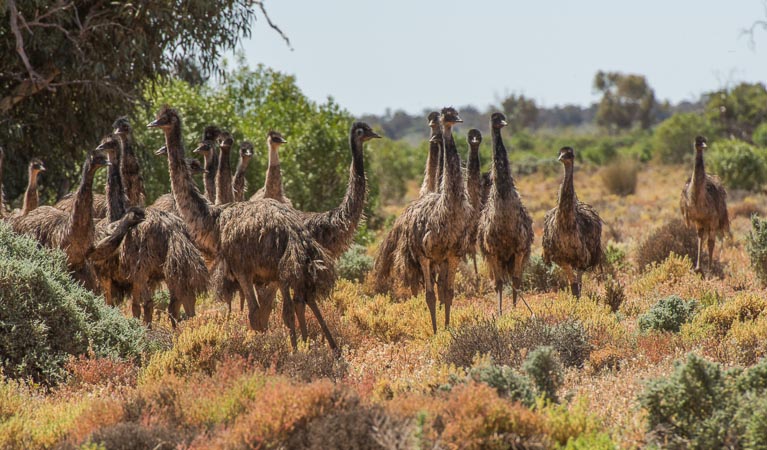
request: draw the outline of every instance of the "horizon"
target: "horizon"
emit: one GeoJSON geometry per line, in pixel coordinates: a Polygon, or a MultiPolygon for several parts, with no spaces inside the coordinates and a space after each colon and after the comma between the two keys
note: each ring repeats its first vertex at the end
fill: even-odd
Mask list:
{"type": "Polygon", "coordinates": [[[686,0],[669,5],[659,0],[651,0],[641,5],[615,5],[605,0],[592,0],[584,4],[570,4],[565,0],[551,0],[532,5],[496,4],[491,0],[476,1],[472,8],[461,8],[455,0],[444,2],[421,2],[417,4],[394,0],[383,7],[378,3],[344,0],[328,3],[287,0],[266,4],[271,18],[291,40],[292,51],[260,15],[251,36],[238,47],[250,65],[261,64],[296,76],[299,88],[315,102],[331,97],[355,116],[401,110],[413,115],[440,104],[469,105],[484,110],[512,94],[523,94],[545,108],[568,105],[588,106],[601,98],[592,89],[593,76],[600,70],[645,75],[658,101],[697,101],[702,94],[745,82],[764,82],[767,78],[767,32],[756,30],[753,49],[743,31],[756,20],[767,18],[763,2],[750,0],[733,6],[727,2],[686,0]],[[454,31],[445,35],[444,53],[439,34],[429,27],[431,19],[454,31]],[[445,75],[433,76],[434,67],[443,67],[438,59],[447,59],[450,71],[445,75]],[[465,63],[464,55],[471,54],[479,64],[465,63]],[[492,4],[498,12],[492,15],[485,14],[492,4]],[[465,26],[477,22],[481,27],[465,26]],[[569,69],[563,76],[561,66],[569,69]],[[394,23],[401,25],[392,32],[394,23]],[[319,35],[317,24],[323,25],[319,35]]]}

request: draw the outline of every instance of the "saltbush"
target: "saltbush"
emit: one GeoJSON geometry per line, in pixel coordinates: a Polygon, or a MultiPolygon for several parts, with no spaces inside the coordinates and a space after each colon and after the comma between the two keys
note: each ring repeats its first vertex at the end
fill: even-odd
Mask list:
{"type": "Polygon", "coordinates": [[[629,158],[622,158],[614,161],[607,165],[601,172],[601,177],[603,184],[609,193],[620,196],[626,196],[636,193],[637,182],[639,169],[639,163],[629,158]]]}
{"type": "Polygon", "coordinates": [[[674,371],[668,378],[652,380],[639,397],[640,404],[647,412],[647,430],[649,443],[669,448],[698,448],[702,449],[725,448],[742,449],[763,448],[767,413],[767,360],[762,360],[759,364],[747,369],[732,369],[725,371],[721,366],[691,354],[686,361],[678,363],[674,371]]]}
{"type": "Polygon", "coordinates": [[[499,329],[495,321],[487,319],[474,324],[463,326],[451,332],[450,342],[443,356],[443,361],[448,364],[453,364],[459,367],[470,367],[478,356],[487,355],[498,365],[510,365],[514,363],[512,344],[514,339],[510,332],[499,329]]]}
{"type": "Polygon", "coordinates": [[[541,319],[533,318],[515,327],[513,331],[513,343],[516,355],[522,354],[524,350],[531,352],[540,347],[551,346],[557,351],[563,364],[568,367],[582,367],[584,363],[589,357],[591,350],[588,333],[582,323],[576,320],[569,319],[555,324],[550,324],[541,319]]]}
{"type": "MultiPolygon", "coordinates": [[[[681,256],[687,256],[691,261],[695,261],[697,254],[697,236],[694,230],[687,227],[681,219],[673,219],[652,231],[638,246],[636,252],[636,262],[639,270],[644,271],[647,267],[653,263],[659,263],[663,261],[672,253],[681,256]]],[[[701,262],[703,265],[707,257],[705,252],[701,257],[701,262]]]]}
{"type": "Polygon", "coordinates": [[[494,388],[500,397],[519,402],[529,407],[533,405],[535,400],[531,381],[525,376],[517,372],[508,366],[502,366],[494,364],[477,364],[469,370],[468,378],[476,382],[484,383],[494,388]]]}
{"type": "Polygon", "coordinates": [[[763,285],[767,286],[767,221],[756,216],[751,217],[752,226],[752,230],[748,233],[746,241],[746,248],[750,259],[751,265],[757,276],[763,285]]]}
{"type": "Polygon", "coordinates": [[[694,300],[686,301],[675,295],[661,299],[652,306],[650,310],[643,314],[639,318],[639,328],[643,331],[659,331],[678,332],[682,324],[690,320],[695,312],[698,303],[694,300]]]}
{"type": "Polygon", "coordinates": [[[47,384],[57,383],[64,378],[63,367],[70,357],[85,354],[91,350],[96,357],[137,358],[146,347],[145,330],[137,321],[124,317],[119,310],[106,306],[103,299],[86,290],[71,279],[67,271],[66,258],[63,252],[40,248],[34,240],[14,234],[6,223],[0,223],[0,356],[0,366],[5,376],[13,378],[27,378],[47,384]]]}
{"type": "Polygon", "coordinates": [[[727,188],[755,191],[759,191],[767,180],[767,162],[762,154],[754,147],[745,142],[734,141],[718,141],[714,143],[706,156],[707,169],[720,177],[727,188]]]}
{"type": "Polygon", "coordinates": [[[554,348],[549,346],[544,346],[532,351],[528,356],[523,365],[523,369],[533,380],[539,393],[547,399],[553,401],[558,401],[557,392],[563,381],[563,374],[562,365],[558,354],[554,348]]]}
{"type": "Polygon", "coordinates": [[[546,265],[541,255],[532,255],[523,273],[523,290],[527,292],[548,292],[562,289],[567,287],[567,281],[562,270],[554,264],[546,265]]]}
{"type": "Polygon", "coordinates": [[[367,250],[363,245],[355,244],[340,257],[336,267],[340,277],[351,281],[362,282],[372,268],[374,261],[372,257],[367,254],[367,250]]]}

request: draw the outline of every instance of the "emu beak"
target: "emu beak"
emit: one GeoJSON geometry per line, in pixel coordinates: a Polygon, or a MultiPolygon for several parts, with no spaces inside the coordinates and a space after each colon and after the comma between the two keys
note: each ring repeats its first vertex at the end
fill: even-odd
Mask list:
{"type": "Polygon", "coordinates": [[[431,136],[429,140],[430,143],[438,143],[439,141],[439,136],[435,134],[431,136]]]}
{"type": "Polygon", "coordinates": [[[505,120],[503,120],[499,123],[501,123],[501,126],[507,126],[508,124],[509,123],[505,120]]]}
{"type": "Polygon", "coordinates": [[[153,121],[148,124],[147,125],[148,128],[153,128],[158,127],[162,124],[160,124],[160,119],[158,119],[153,121]]]}
{"type": "Polygon", "coordinates": [[[41,166],[39,170],[41,172],[45,172],[46,170],[45,166],[41,166]]]}
{"type": "Polygon", "coordinates": [[[167,148],[166,146],[162,146],[153,153],[158,156],[159,156],[167,154],[167,148]]]}
{"type": "Polygon", "coordinates": [[[193,150],[192,153],[198,153],[202,152],[202,150],[204,146],[204,144],[201,144],[193,150]]]}
{"type": "Polygon", "coordinates": [[[561,162],[564,156],[564,153],[561,153],[558,158],[557,160],[561,162]]]}
{"type": "Polygon", "coordinates": [[[438,122],[435,120],[430,120],[428,124],[430,127],[434,127],[438,125],[438,122]]]}
{"type": "Polygon", "coordinates": [[[113,132],[113,134],[117,135],[121,135],[122,134],[119,128],[115,128],[113,132]]]}
{"type": "Polygon", "coordinates": [[[373,132],[370,132],[369,135],[370,138],[382,138],[382,136],[377,133],[373,132]]]}
{"type": "Polygon", "coordinates": [[[463,119],[459,117],[461,116],[456,116],[455,121],[457,123],[462,123],[463,121],[463,119]]]}
{"type": "Polygon", "coordinates": [[[99,144],[96,148],[95,150],[98,151],[104,151],[106,150],[106,146],[105,148],[104,144],[99,144]]]}
{"type": "Polygon", "coordinates": [[[105,160],[105,166],[111,166],[113,165],[111,161],[107,160],[106,162],[105,160]]]}

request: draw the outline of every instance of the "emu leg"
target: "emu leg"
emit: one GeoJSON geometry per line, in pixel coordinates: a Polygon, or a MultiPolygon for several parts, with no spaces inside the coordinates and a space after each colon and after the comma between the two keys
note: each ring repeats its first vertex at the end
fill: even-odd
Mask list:
{"type": "Polygon", "coordinates": [[[426,294],[425,294],[427,306],[429,310],[433,331],[435,335],[437,333],[436,314],[436,296],[434,290],[434,286],[431,273],[430,261],[426,258],[422,258],[420,263],[423,274],[423,278],[425,286],[426,294]]]}
{"type": "Polygon", "coordinates": [[[566,275],[567,280],[570,285],[572,295],[579,299],[580,292],[576,278],[574,273],[572,267],[568,266],[562,266],[562,270],[563,269],[566,275]]]}
{"type": "Polygon", "coordinates": [[[134,318],[139,319],[141,318],[142,305],[143,303],[141,290],[143,289],[139,283],[134,283],[131,287],[131,304],[132,314],[134,318]]]}
{"type": "Polygon", "coordinates": [[[297,350],[297,343],[296,328],[295,321],[296,321],[294,304],[292,300],[289,295],[287,296],[283,295],[283,299],[282,318],[285,325],[289,330],[291,345],[294,351],[297,350]]]}
{"type": "Polygon", "coordinates": [[[306,303],[312,311],[320,325],[320,326],[331,349],[335,351],[338,350],[337,344],[336,344],[328,327],[314,298],[308,298],[306,303]]]}
{"type": "Polygon", "coordinates": [[[520,255],[515,255],[513,262],[512,282],[513,292],[513,306],[516,307],[517,302],[520,290],[522,286],[522,277],[524,270],[524,258],[520,255]]]}
{"type": "Polygon", "coordinates": [[[239,284],[241,292],[244,293],[248,306],[248,315],[249,325],[252,330],[258,331],[258,315],[260,307],[253,286],[252,280],[243,274],[237,274],[237,280],[239,284]]]}
{"type": "Polygon", "coordinates": [[[456,258],[449,258],[447,262],[445,263],[446,269],[445,268],[446,275],[443,289],[446,294],[444,302],[445,308],[445,327],[449,329],[450,323],[450,315],[452,303],[454,295],[454,282],[459,260],[456,258]]]}
{"type": "Polygon", "coordinates": [[[473,266],[475,274],[475,278],[479,276],[478,271],[477,260],[476,256],[476,252],[472,254],[473,266]]]}
{"type": "Polygon", "coordinates": [[[143,304],[142,302],[143,308],[144,322],[150,329],[152,324],[153,319],[154,305],[154,301],[152,297],[152,292],[145,288],[142,290],[143,304]]]}
{"type": "Polygon", "coordinates": [[[714,252],[716,240],[716,237],[714,233],[710,233],[708,237],[708,251],[709,259],[707,267],[708,267],[708,272],[711,273],[713,265],[714,257],[714,252]]]}
{"type": "Polygon", "coordinates": [[[501,281],[500,277],[498,277],[495,283],[495,289],[498,302],[498,317],[502,316],[503,306],[502,308],[503,302],[503,281],[501,281]]]}
{"type": "Polygon", "coordinates": [[[182,302],[175,292],[171,291],[169,296],[170,298],[168,308],[168,312],[172,328],[176,328],[176,326],[180,319],[180,311],[182,304],[182,302]]]}
{"type": "Polygon", "coordinates": [[[581,295],[582,285],[582,279],[583,273],[581,270],[577,270],[576,273],[576,280],[577,292],[573,292],[577,300],[578,299],[579,299],[581,295]]]}
{"type": "Polygon", "coordinates": [[[702,233],[700,229],[698,232],[697,250],[697,254],[696,265],[694,270],[697,272],[701,272],[701,260],[702,246],[703,244],[702,233]]]}
{"type": "MultiPolygon", "coordinates": [[[[259,316],[259,321],[262,330],[267,330],[270,316],[272,311],[274,300],[275,300],[278,286],[276,283],[271,283],[266,285],[260,285],[256,287],[256,291],[260,307],[259,316]]],[[[283,299],[285,298],[284,289],[283,290],[283,299]]]]}
{"type": "MultiPolygon", "coordinates": [[[[302,336],[302,340],[306,342],[308,339],[308,332],[306,320],[306,315],[305,311],[306,305],[303,301],[294,300],[294,305],[296,313],[296,317],[298,320],[300,330],[302,336]]],[[[288,298],[290,295],[288,291],[288,298]]],[[[283,295],[285,294],[283,291],[283,295]]]]}

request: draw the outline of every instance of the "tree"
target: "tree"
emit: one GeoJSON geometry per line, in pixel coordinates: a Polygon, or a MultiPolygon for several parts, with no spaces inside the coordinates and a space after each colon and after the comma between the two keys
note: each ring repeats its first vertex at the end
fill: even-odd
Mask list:
{"type": "Polygon", "coordinates": [[[716,126],[718,131],[727,136],[751,142],[754,130],[767,119],[767,90],[763,83],[742,83],[731,89],[725,89],[708,94],[706,105],[706,117],[716,126]]]}
{"type": "Polygon", "coordinates": [[[502,106],[510,126],[512,132],[516,132],[526,128],[535,128],[538,122],[539,110],[534,100],[527,98],[523,95],[518,95],[514,94],[502,101],[502,106]]]}
{"type": "Polygon", "coordinates": [[[643,129],[648,129],[652,124],[654,111],[656,104],[654,93],[643,75],[625,74],[614,72],[605,73],[600,70],[595,76],[593,86],[595,90],[602,93],[602,98],[598,107],[596,118],[598,124],[609,128],[628,129],[637,124],[643,129]]]}
{"type": "Polygon", "coordinates": [[[680,113],[674,115],[660,124],[653,135],[653,152],[660,161],[668,164],[681,163],[692,159],[693,155],[693,142],[696,135],[710,136],[712,129],[711,124],[701,115],[693,113],[680,113]]]}
{"type": "Polygon", "coordinates": [[[84,149],[94,147],[116,117],[132,110],[147,84],[153,85],[175,71],[191,76],[190,68],[197,68],[199,78],[218,71],[220,56],[249,34],[259,8],[271,27],[281,33],[268,17],[260,0],[199,0],[108,2],[93,0],[25,0],[6,0],[0,7],[0,21],[9,25],[0,28],[0,139],[7,151],[6,193],[12,198],[23,190],[26,160],[33,154],[44,157],[49,170],[45,180],[48,187],[55,185],[59,194],[68,190],[69,184],[77,175],[73,162],[80,160],[84,149]]]}

